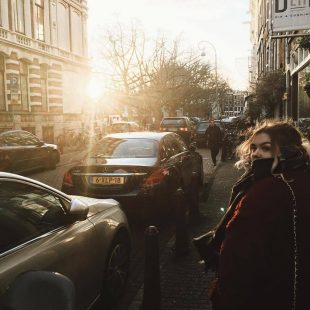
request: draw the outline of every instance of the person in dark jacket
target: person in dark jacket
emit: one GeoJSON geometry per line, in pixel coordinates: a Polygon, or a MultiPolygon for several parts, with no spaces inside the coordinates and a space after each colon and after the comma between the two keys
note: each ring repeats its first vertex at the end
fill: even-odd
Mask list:
{"type": "Polygon", "coordinates": [[[210,148],[211,154],[211,158],[214,166],[216,166],[217,162],[217,160],[216,158],[219,152],[222,142],[222,134],[220,128],[215,124],[214,120],[210,120],[210,124],[206,130],[205,134],[208,147],[210,148]]]}
{"type": "Polygon", "coordinates": [[[234,208],[227,211],[224,224],[218,227],[219,258],[217,264],[217,277],[211,297],[213,310],[272,310],[276,309],[287,310],[303,310],[310,309],[310,202],[310,176],[309,143],[304,140],[298,130],[288,122],[280,122],[270,121],[256,126],[250,137],[239,146],[237,153],[240,159],[235,166],[246,168],[246,173],[234,188],[233,196],[240,194],[237,203],[234,208]]]}

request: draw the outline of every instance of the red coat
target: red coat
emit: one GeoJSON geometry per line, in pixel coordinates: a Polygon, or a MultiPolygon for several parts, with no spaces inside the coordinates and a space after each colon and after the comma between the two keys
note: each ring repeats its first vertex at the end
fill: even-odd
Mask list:
{"type": "MultiPolygon", "coordinates": [[[[284,182],[272,176],[269,176],[255,182],[239,203],[231,220],[227,225],[225,237],[221,248],[219,266],[219,275],[215,290],[212,296],[213,310],[291,310],[294,293],[294,264],[293,207],[292,194],[284,182]]],[[[295,194],[297,205],[298,263],[299,269],[297,281],[297,310],[310,310],[310,172],[296,171],[285,172],[286,179],[293,180],[290,184],[295,194]]]]}

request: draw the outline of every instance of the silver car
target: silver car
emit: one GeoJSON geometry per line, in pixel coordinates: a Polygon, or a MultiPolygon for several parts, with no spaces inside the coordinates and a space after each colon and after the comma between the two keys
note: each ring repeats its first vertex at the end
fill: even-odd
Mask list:
{"type": "Polygon", "coordinates": [[[68,277],[74,284],[76,292],[76,309],[86,309],[101,296],[105,300],[111,302],[116,301],[124,291],[128,274],[131,243],[129,228],[126,217],[115,200],[111,199],[96,199],[79,196],[69,196],[51,187],[31,179],[10,173],[0,172],[0,295],[4,293],[9,285],[22,273],[31,270],[44,270],[56,272],[68,277]]]}

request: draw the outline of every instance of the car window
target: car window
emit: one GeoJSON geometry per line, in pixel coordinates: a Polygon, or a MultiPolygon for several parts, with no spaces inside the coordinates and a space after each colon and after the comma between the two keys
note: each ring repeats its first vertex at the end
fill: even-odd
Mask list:
{"type": "Polygon", "coordinates": [[[163,140],[161,152],[161,159],[167,159],[174,155],[173,151],[173,147],[170,141],[169,137],[166,136],[163,140]]]}
{"type": "Polygon", "coordinates": [[[19,182],[5,181],[0,181],[0,251],[1,253],[32,239],[57,228],[63,225],[66,217],[66,212],[64,206],[64,202],[58,197],[42,189],[19,182]]]}
{"type": "Polygon", "coordinates": [[[173,126],[186,126],[187,124],[186,125],[186,120],[183,118],[171,118],[167,119],[163,119],[162,121],[162,125],[167,126],[171,125],[171,126],[175,125],[173,126]]]}
{"type": "Polygon", "coordinates": [[[197,129],[199,131],[204,131],[208,128],[209,124],[208,122],[202,122],[198,124],[197,129]]]}
{"type": "Polygon", "coordinates": [[[169,135],[165,137],[165,145],[166,143],[168,157],[174,156],[184,151],[182,146],[177,136],[175,135],[169,135]]]}
{"type": "Polygon", "coordinates": [[[150,158],[157,157],[158,151],[158,142],[154,140],[150,139],[137,138],[129,139],[124,139],[114,138],[108,137],[101,140],[90,152],[88,156],[91,157],[124,158],[150,158]]]}
{"type": "Polygon", "coordinates": [[[18,146],[22,145],[20,135],[17,134],[17,132],[10,132],[8,133],[4,133],[2,137],[2,145],[5,146],[18,146]]]}
{"type": "Polygon", "coordinates": [[[178,149],[181,151],[179,152],[184,152],[188,150],[188,148],[186,144],[182,138],[180,136],[176,135],[174,136],[175,140],[175,143],[179,144],[178,145],[178,149]]]}
{"type": "Polygon", "coordinates": [[[27,146],[33,145],[37,145],[40,141],[39,139],[30,133],[26,132],[19,132],[20,137],[22,142],[21,141],[22,145],[29,145],[27,146]]]}

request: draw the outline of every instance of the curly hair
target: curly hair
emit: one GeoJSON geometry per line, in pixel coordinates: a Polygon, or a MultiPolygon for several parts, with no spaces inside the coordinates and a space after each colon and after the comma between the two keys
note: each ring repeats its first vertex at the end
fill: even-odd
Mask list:
{"type": "Polygon", "coordinates": [[[271,142],[271,148],[272,152],[275,152],[276,147],[289,147],[294,148],[300,150],[304,154],[309,154],[310,152],[309,142],[304,138],[302,134],[294,125],[292,121],[266,120],[259,123],[254,127],[250,128],[246,133],[246,140],[238,146],[236,150],[236,154],[239,159],[235,165],[238,169],[243,168],[248,169],[251,165],[251,155],[250,146],[255,136],[261,133],[264,133],[270,136],[271,142]]]}

